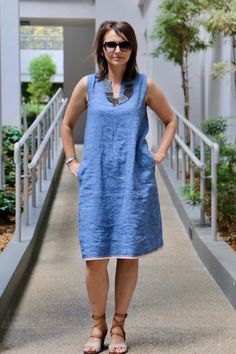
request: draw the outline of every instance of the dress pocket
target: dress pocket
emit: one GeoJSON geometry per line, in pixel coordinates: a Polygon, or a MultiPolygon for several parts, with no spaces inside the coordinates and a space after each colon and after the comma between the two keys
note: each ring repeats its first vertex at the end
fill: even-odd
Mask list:
{"type": "Polygon", "coordinates": [[[77,173],[77,177],[80,182],[81,180],[81,179],[85,166],[85,161],[84,159],[80,161],[79,167],[77,173]]]}

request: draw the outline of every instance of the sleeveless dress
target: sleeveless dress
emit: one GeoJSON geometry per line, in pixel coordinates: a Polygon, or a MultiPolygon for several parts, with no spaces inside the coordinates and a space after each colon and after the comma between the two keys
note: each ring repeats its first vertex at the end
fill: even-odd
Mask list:
{"type": "Polygon", "coordinates": [[[88,78],[88,105],[83,154],[78,171],[79,189],[79,204],[78,227],[82,258],[88,260],[114,257],[119,258],[136,258],[154,251],[163,246],[162,225],[157,186],[155,176],[155,164],[145,138],[148,130],[147,108],[145,102],[145,98],[147,86],[147,77],[142,74],[137,74],[134,80],[128,84],[122,81],[120,91],[120,98],[116,103],[112,102],[112,88],[106,80],[99,81],[96,74],[90,74],[88,78]]]}

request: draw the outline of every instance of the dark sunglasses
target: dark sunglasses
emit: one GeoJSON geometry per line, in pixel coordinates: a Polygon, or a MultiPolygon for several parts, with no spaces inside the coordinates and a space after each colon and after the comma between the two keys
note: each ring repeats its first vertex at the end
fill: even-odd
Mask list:
{"type": "Polygon", "coordinates": [[[109,42],[104,42],[103,46],[106,51],[109,52],[114,52],[118,46],[122,52],[125,52],[131,50],[131,43],[128,41],[117,42],[113,41],[107,41],[109,42]]]}

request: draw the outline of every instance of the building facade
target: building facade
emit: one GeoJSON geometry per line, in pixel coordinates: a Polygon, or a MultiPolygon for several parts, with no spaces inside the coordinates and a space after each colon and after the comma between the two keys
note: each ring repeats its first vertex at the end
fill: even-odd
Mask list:
{"type": "MultiPolygon", "coordinates": [[[[1,81],[2,103],[2,119],[4,124],[20,125],[20,79],[19,30],[19,21],[31,25],[52,25],[63,26],[64,32],[64,49],[63,53],[64,89],[65,95],[69,97],[77,81],[83,76],[96,70],[94,62],[90,55],[94,34],[103,20],[124,20],[130,22],[135,30],[139,44],[138,61],[139,70],[155,78],[164,91],[171,104],[181,113],[183,113],[183,97],[180,72],[179,68],[161,58],[155,59],[149,54],[159,44],[149,39],[151,34],[155,19],[158,13],[158,6],[161,0],[121,0],[117,1],[103,0],[70,0],[66,1],[48,0],[0,0],[1,8],[1,81]]],[[[210,76],[212,63],[218,61],[231,61],[232,50],[230,42],[224,39],[220,35],[214,48],[192,55],[190,62],[190,83],[191,121],[200,128],[201,120],[221,115],[222,116],[231,117],[229,121],[230,142],[235,143],[236,131],[235,117],[236,107],[234,74],[229,74],[220,80],[213,80],[210,76]]],[[[79,121],[75,132],[77,142],[83,142],[83,131],[85,123],[85,115],[79,121]]],[[[155,146],[155,137],[156,131],[155,122],[150,125],[149,139],[155,146]]],[[[20,60],[24,60],[23,54],[20,60]]],[[[25,67],[22,62],[21,67],[25,67]]]]}

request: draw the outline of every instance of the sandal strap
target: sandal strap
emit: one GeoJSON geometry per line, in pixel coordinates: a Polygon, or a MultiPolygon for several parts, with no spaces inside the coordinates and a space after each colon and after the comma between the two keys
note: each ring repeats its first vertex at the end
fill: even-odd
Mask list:
{"type": "Polygon", "coordinates": [[[116,317],[122,317],[120,318],[126,319],[128,315],[126,312],[126,314],[116,313],[115,312],[114,317],[118,316],[116,317]]]}
{"type": "MultiPolygon", "coordinates": [[[[92,315],[92,319],[97,322],[95,324],[92,329],[97,328],[102,332],[103,336],[107,334],[107,331],[106,318],[105,314],[104,314],[100,316],[92,315]]],[[[94,336],[96,335],[92,336],[94,335],[90,336],[90,337],[101,338],[101,336],[94,336]]]]}
{"type": "Polygon", "coordinates": [[[126,334],[123,327],[124,325],[125,320],[128,315],[127,314],[115,313],[113,319],[114,322],[111,328],[110,333],[112,335],[117,335],[125,339],[126,335],[126,334]],[[115,328],[120,328],[122,331],[123,335],[115,333],[112,333],[112,330],[115,328]],[[123,318],[120,321],[115,318],[118,317],[123,318]]]}

